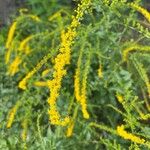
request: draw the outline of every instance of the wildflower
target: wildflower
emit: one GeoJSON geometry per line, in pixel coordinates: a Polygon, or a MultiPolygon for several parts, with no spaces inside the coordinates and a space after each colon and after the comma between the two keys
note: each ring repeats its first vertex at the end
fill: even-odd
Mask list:
{"type": "Polygon", "coordinates": [[[73,120],[69,125],[67,129],[66,137],[67,136],[68,137],[72,136],[73,132],[74,124],[73,120]]]}
{"type": "Polygon", "coordinates": [[[33,83],[35,84],[33,85],[42,87],[44,86],[47,86],[47,82],[39,81],[37,81],[33,83]]]}
{"type": "Polygon", "coordinates": [[[8,73],[12,76],[16,73],[17,73],[19,69],[18,68],[22,61],[20,57],[18,55],[9,67],[8,73]]]}
{"type": "Polygon", "coordinates": [[[140,6],[139,6],[135,3],[130,3],[129,6],[141,13],[150,23],[150,13],[145,9],[140,6]]]}
{"type": "Polygon", "coordinates": [[[48,114],[49,114],[51,118],[50,117],[51,121],[50,119],[51,123],[51,124],[60,125],[61,126],[65,126],[69,123],[70,119],[69,117],[66,117],[63,119],[60,118],[60,115],[57,110],[55,102],[54,101],[50,103],[51,107],[51,109],[49,109],[48,114]]]}
{"type": "Polygon", "coordinates": [[[50,69],[47,69],[42,72],[42,77],[46,76],[50,71],[50,69]]]}
{"type": "Polygon", "coordinates": [[[6,127],[9,128],[11,127],[14,120],[15,115],[20,105],[20,101],[18,101],[14,107],[10,109],[12,110],[9,111],[8,118],[8,119],[6,127]]]}
{"type": "Polygon", "coordinates": [[[28,79],[32,77],[35,71],[34,70],[30,72],[19,82],[19,83],[18,87],[24,90],[28,89],[27,88],[26,85],[28,79]]]}
{"type": "Polygon", "coordinates": [[[122,95],[121,95],[117,93],[116,96],[118,101],[121,103],[123,102],[123,98],[122,95]]]}
{"type": "Polygon", "coordinates": [[[40,22],[41,21],[39,17],[35,15],[28,15],[28,17],[29,17],[35,21],[40,22]]]}
{"type": "Polygon", "coordinates": [[[81,56],[78,61],[78,66],[75,73],[75,79],[74,83],[75,95],[77,102],[79,102],[81,104],[83,116],[86,120],[87,119],[89,118],[89,113],[87,111],[87,107],[86,98],[87,100],[86,93],[86,86],[87,82],[86,79],[87,81],[86,73],[84,73],[84,77],[83,78],[81,88],[81,92],[80,89],[80,69],[79,69],[81,61],[80,63],[81,56]]]}
{"type": "Polygon", "coordinates": [[[123,61],[127,61],[128,53],[132,51],[138,50],[139,51],[150,51],[150,46],[134,45],[132,46],[127,48],[123,50],[123,61]]]}
{"type": "Polygon", "coordinates": [[[8,63],[10,59],[11,48],[10,50],[11,45],[14,35],[17,25],[17,24],[16,20],[15,22],[13,22],[9,30],[7,39],[6,43],[5,47],[6,45],[7,50],[5,58],[5,63],[8,64],[8,63]]]}
{"type": "Polygon", "coordinates": [[[29,36],[22,41],[21,41],[20,45],[18,49],[20,50],[18,51],[25,51],[26,54],[30,53],[29,49],[30,51],[30,49],[27,44],[33,37],[33,35],[31,35],[29,36]]]}
{"type": "Polygon", "coordinates": [[[27,88],[27,86],[26,85],[28,80],[38,71],[45,62],[47,62],[47,61],[51,56],[49,53],[46,57],[45,55],[44,58],[37,64],[35,68],[33,68],[33,70],[29,72],[28,73],[19,83],[18,87],[24,90],[28,89],[27,88]]]}
{"type": "Polygon", "coordinates": [[[102,65],[100,65],[98,70],[98,74],[99,78],[103,78],[102,65]]]}
{"type": "Polygon", "coordinates": [[[124,130],[124,125],[119,126],[117,127],[117,131],[118,135],[124,138],[124,139],[131,140],[133,142],[140,144],[144,144],[145,142],[145,140],[133,134],[129,133],[124,130]]]}
{"type": "Polygon", "coordinates": [[[24,119],[22,123],[22,126],[23,130],[21,134],[21,137],[23,141],[26,141],[27,137],[27,132],[28,124],[28,120],[26,119],[24,119]]]}
{"type": "Polygon", "coordinates": [[[81,92],[81,97],[80,102],[82,109],[83,116],[85,119],[89,119],[89,113],[87,111],[87,107],[86,98],[87,100],[86,95],[86,86],[87,82],[86,84],[86,78],[83,79],[83,80],[81,92]]]}
{"type": "Polygon", "coordinates": [[[140,113],[140,116],[142,120],[146,120],[150,119],[150,114],[146,114],[146,115],[142,113],[140,113]]]}
{"type": "Polygon", "coordinates": [[[83,16],[85,10],[89,7],[90,1],[91,0],[82,0],[81,3],[82,4],[79,4],[77,9],[76,12],[77,13],[75,17],[74,16],[70,26],[68,28],[66,33],[63,31],[62,30],[61,37],[61,43],[59,51],[60,52],[56,57],[54,61],[54,67],[53,80],[49,82],[48,86],[50,90],[50,96],[48,100],[48,102],[50,106],[49,112],[50,118],[50,120],[52,124],[61,125],[67,125],[68,122],[69,124],[69,117],[64,118],[64,121],[61,121],[61,119],[56,107],[56,101],[59,95],[59,93],[61,86],[62,79],[66,72],[65,66],[69,64],[70,64],[71,52],[71,47],[74,41],[73,41],[76,36],[76,30],[79,24],[79,20],[81,20],[83,16]]]}

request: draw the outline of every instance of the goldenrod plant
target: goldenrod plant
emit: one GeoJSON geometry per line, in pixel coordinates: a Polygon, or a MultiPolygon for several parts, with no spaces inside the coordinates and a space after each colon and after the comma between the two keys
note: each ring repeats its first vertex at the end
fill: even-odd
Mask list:
{"type": "Polygon", "coordinates": [[[72,0],[46,0],[42,1],[38,0],[27,0],[24,8],[20,8],[7,27],[2,28],[0,36],[0,102],[1,106],[0,113],[0,150],[33,150],[37,149],[42,150],[109,150],[146,150],[150,149],[150,127],[149,125],[150,117],[150,17],[149,7],[150,2],[143,0],[72,0]]]}

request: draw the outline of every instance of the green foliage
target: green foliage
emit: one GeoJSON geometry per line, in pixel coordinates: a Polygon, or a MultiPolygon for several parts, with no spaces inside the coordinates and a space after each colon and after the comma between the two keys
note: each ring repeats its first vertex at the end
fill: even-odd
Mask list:
{"type": "MultiPolygon", "coordinates": [[[[7,51],[5,47],[6,35],[7,37],[6,29],[1,30],[0,39],[0,107],[0,150],[9,150],[26,149],[33,150],[37,149],[42,150],[82,150],[87,149],[91,150],[106,149],[118,150],[135,149],[147,150],[149,147],[145,144],[139,144],[130,140],[125,139],[119,136],[116,129],[120,124],[124,124],[128,132],[141,138],[148,142],[150,141],[150,132],[149,121],[150,105],[149,101],[150,97],[150,83],[149,79],[150,69],[150,58],[149,51],[133,51],[128,53],[127,62],[123,62],[123,55],[124,49],[132,46],[136,44],[144,45],[148,46],[150,37],[149,22],[143,21],[143,18],[139,18],[137,11],[128,6],[129,1],[123,0],[92,0],[90,8],[86,12],[80,26],[77,30],[77,36],[71,49],[71,64],[66,66],[68,72],[64,77],[57,105],[58,110],[62,116],[74,116],[75,110],[77,110],[77,117],[74,117],[74,124],[73,135],[70,137],[66,137],[66,133],[67,127],[56,126],[51,124],[48,113],[49,107],[47,101],[49,94],[49,89],[46,87],[35,86],[35,82],[40,81],[45,82],[53,78],[54,65],[54,61],[59,51],[61,40],[61,32],[68,27],[75,12],[72,11],[79,1],[43,0],[27,0],[28,12],[23,11],[19,16],[16,16],[17,26],[11,47],[12,50],[9,64],[6,65],[4,58],[7,51]],[[86,79],[87,85],[86,89],[87,93],[87,104],[90,117],[87,121],[82,115],[81,107],[76,101],[74,90],[74,76],[78,61],[80,61],[81,82],[86,79]],[[19,82],[26,76],[26,74],[35,68],[44,57],[45,59],[42,65],[36,70],[34,74],[27,82],[27,90],[23,91],[18,86],[19,82]],[[10,110],[15,105],[17,101],[21,101],[21,105],[17,111],[11,128],[6,128],[10,110]],[[9,76],[9,67],[18,55],[22,60],[18,70],[13,76],[9,76]],[[33,34],[33,38],[27,44],[30,49],[30,53],[18,50],[20,44],[23,40],[33,34]],[[22,123],[26,118],[28,120],[27,133],[26,141],[22,139],[23,127],[22,123]],[[99,65],[102,65],[102,79],[98,75],[99,65]],[[50,69],[50,73],[42,77],[42,72],[46,69],[50,69]],[[35,15],[39,17],[41,21],[34,20],[28,15],[35,15]],[[119,94],[123,99],[122,103],[118,100],[116,94],[119,94]]],[[[135,2],[142,7],[142,1],[136,0],[135,2]]]]}

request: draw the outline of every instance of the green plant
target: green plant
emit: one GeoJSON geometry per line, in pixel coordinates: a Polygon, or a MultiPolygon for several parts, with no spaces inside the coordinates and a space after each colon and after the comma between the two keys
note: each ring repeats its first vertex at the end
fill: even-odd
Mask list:
{"type": "Polygon", "coordinates": [[[49,1],[30,0],[29,5],[32,11],[24,9],[20,9],[20,14],[15,20],[10,28],[6,44],[7,51],[3,46],[1,54],[2,76],[1,82],[2,92],[1,103],[3,108],[0,112],[1,116],[1,133],[0,141],[2,149],[50,149],[99,149],[148,149],[150,146],[150,130],[149,125],[150,113],[149,115],[150,107],[149,101],[150,95],[149,66],[150,48],[149,44],[150,34],[148,28],[144,27],[142,23],[145,17],[149,25],[150,17],[150,13],[141,7],[143,3],[139,0],[132,2],[124,0],[83,0],[77,6],[76,10],[70,14],[71,2],[63,2],[51,1],[53,10],[49,10],[49,1]],[[143,18],[138,17],[138,13],[142,14],[143,18]],[[35,7],[40,5],[39,10],[35,7]]]}

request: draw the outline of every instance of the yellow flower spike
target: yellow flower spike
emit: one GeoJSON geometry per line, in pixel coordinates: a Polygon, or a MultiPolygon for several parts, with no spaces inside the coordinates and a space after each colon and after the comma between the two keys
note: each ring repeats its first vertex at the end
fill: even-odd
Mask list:
{"type": "Polygon", "coordinates": [[[13,22],[9,30],[7,39],[6,44],[7,45],[5,45],[7,49],[9,49],[13,38],[14,36],[15,31],[17,26],[17,22],[15,22],[17,21],[13,22]]]}
{"type": "Polygon", "coordinates": [[[35,21],[40,22],[41,20],[38,16],[34,15],[30,14],[32,15],[28,15],[28,17],[29,17],[35,21]]]}
{"type": "Polygon", "coordinates": [[[145,140],[133,134],[126,132],[124,128],[125,128],[124,125],[120,125],[122,126],[117,126],[117,131],[118,135],[124,138],[124,139],[131,140],[133,142],[140,144],[145,144],[145,140]]]}
{"type": "Polygon", "coordinates": [[[51,70],[52,69],[47,69],[42,72],[42,77],[45,77],[51,70]]]}
{"type": "Polygon", "coordinates": [[[61,16],[61,12],[59,11],[57,12],[53,15],[48,18],[48,21],[51,21],[56,18],[61,16]]]}
{"type": "Polygon", "coordinates": [[[67,128],[66,135],[67,137],[71,137],[73,133],[74,125],[75,127],[75,122],[78,112],[79,105],[75,105],[77,106],[75,107],[72,119],[71,119],[67,128]]]}
{"type": "Polygon", "coordinates": [[[123,96],[117,93],[116,96],[118,101],[121,103],[124,101],[123,96]]]}
{"type": "Polygon", "coordinates": [[[146,115],[142,113],[140,113],[140,116],[142,120],[146,120],[150,119],[150,114],[146,114],[146,115]]]}
{"type": "Polygon", "coordinates": [[[123,57],[122,55],[123,61],[125,61],[126,62],[128,57],[128,53],[132,51],[138,51],[149,52],[150,50],[150,46],[149,46],[136,45],[129,47],[123,50],[123,57]]]}
{"type": "Polygon", "coordinates": [[[19,83],[18,87],[24,90],[28,89],[27,88],[27,86],[26,85],[28,80],[40,69],[43,64],[47,62],[47,60],[52,56],[49,54],[45,56],[44,56],[42,60],[41,58],[41,60],[35,67],[34,69],[33,67],[33,70],[29,72],[28,73],[19,83]]]}
{"type": "Polygon", "coordinates": [[[11,47],[10,49],[12,41],[14,36],[17,25],[17,24],[16,20],[15,22],[13,22],[9,30],[7,39],[5,47],[6,47],[7,51],[5,57],[5,62],[7,65],[10,59],[11,49],[11,47]]]}
{"type": "Polygon", "coordinates": [[[19,46],[18,50],[22,52],[23,50],[26,54],[31,53],[29,51],[30,49],[28,45],[27,45],[30,40],[35,36],[31,35],[29,36],[22,41],[21,42],[19,46]]]}
{"type": "Polygon", "coordinates": [[[28,120],[26,119],[24,119],[22,123],[22,127],[23,129],[21,135],[21,137],[23,141],[26,141],[27,137],[27,133],[28,125],[28,120]]]}
{"type": "Polygon", "coordinates": [[[87,110],[87,104],[86,100],[87,102],[86,91],[86,86],[87,82],[85,77],[83,80],[81,92],[80,104],[81,104],[83,116],[85,119],[89,119],[89,114],[87,110]]]}
{"type": "Polygon", "coordinates": [[[104,77],[103,76],[102,65],[100,65],[98,71],[98,75],[100,79],[104,77]]]}
{"type": "Polygon", "coordinates": [[[150,13],[145,9],[140,6],[139,6],[135,3],[129,3],[129,6],[141,13],[150,23],[150,13]]]}
{"type": "Polygon", "coordinates": [[[87,68],[89,65],[90,59],[87,61],[86,66],[83,77],[82,82],[82,84],[80,82],[80,71],[81,61],[83,53],[83,49],[81,49],[79,56],[79,58],[77,64],[77,68],[75,72],[74,83],[74,89],[75,95],[77,102],[79,102],[82,108],[82,112],[83,116],[85,119],[89,119],[89,114],[87,110],[87,99],[86,92],[87,76],[87,68]],[[81,86],[79,85],[81,84],[81,86]]]}
{"type": "MultiPolygon", "coordinates": [[[[86,79],[87,80],[85,76],[82,81],[81,93],[80,90],[80,73],[79,66],[76,70],[75,74],[75,78],[74,85],[75,95],[77,102],[79,102],[81,104],[83,116],[85,119],[89,119],[89,113],[87,111],[87,107],[86,98],[87,100],[86,93],[86,83],[87,85],[86,81],[87,83],[86,79]]],[[[80,64],[79,61],[78,63],[80,64]]]]}
{"type": "Polygon", "coordinates": [[[12,76],[16,74],[19,70],[19,68],[18,68],[22,61],[20,57],[18,55],[9,67],[8,72],[11,76],[12,76]]]}
{"type": "Polygon", "coordinates": [[[33,85],[41,87],[47,86],[47,82],[41,81],[37,81],[33,83],[35,84],[33,85]]]}
{"type": "Polygon", "coordinates": [[[79,24],[77,24],[82,18],[84,14],[84,11],[88,8],[90,4],[90,0],[82,0],[81,3],[80,5],[79,3],[77,10],[75,11],[76,13],[76,15],[73,19],[70,26],[68,27],[66,32],[64,31],[62,31],[61,36],[61,43],[59,51],[60,52],[56,57],[54,61],[54,68],[53,79],[48,85],[50,86],[48,86],[50,90],[50,96],[48,100],[48,102],[50,106],[49,112],[50,118],[50,123],[58,125],[60,122],[60,125],[64,125],[66,126],[69,122],[70,121],[69,117],[67,117],[62,121],[56,107],[56,102],[59,95],[59,93],[61,86],[62,79],[66,73],[66,71],[65,66],[69,64],[70,64],[71,54],[71,47],[74,41],[74,39],[76,36],[76,30],[79,24]]]}
{"type": "Polygon", "coordinates": [[[14,118],[18,109],[20,106],[20,101],[18,101],[14,107],[12,107],[10,111],[9,111],[7,123],[6,127],[9,128],[11,127],[14,120],[14,118]]]}
{"type": "Polygon", "coordinates": [[[32,71],[28,73],[25,77],[25,78],[22,79],[19,83],[18,87],[24,90],[26,90],[27,89],[26,84],[27,84],[27,80],[31,78],[29,77],[32,77],[34,73],[34,71],[32,71]]]}
{"type": "Polygon", "coordinates": [[[66,135],[67,137],[71,137],[73,133],[74,124],[73,120],[69,125],[68,129],[67,127],[67,131],[66,135]]]}

